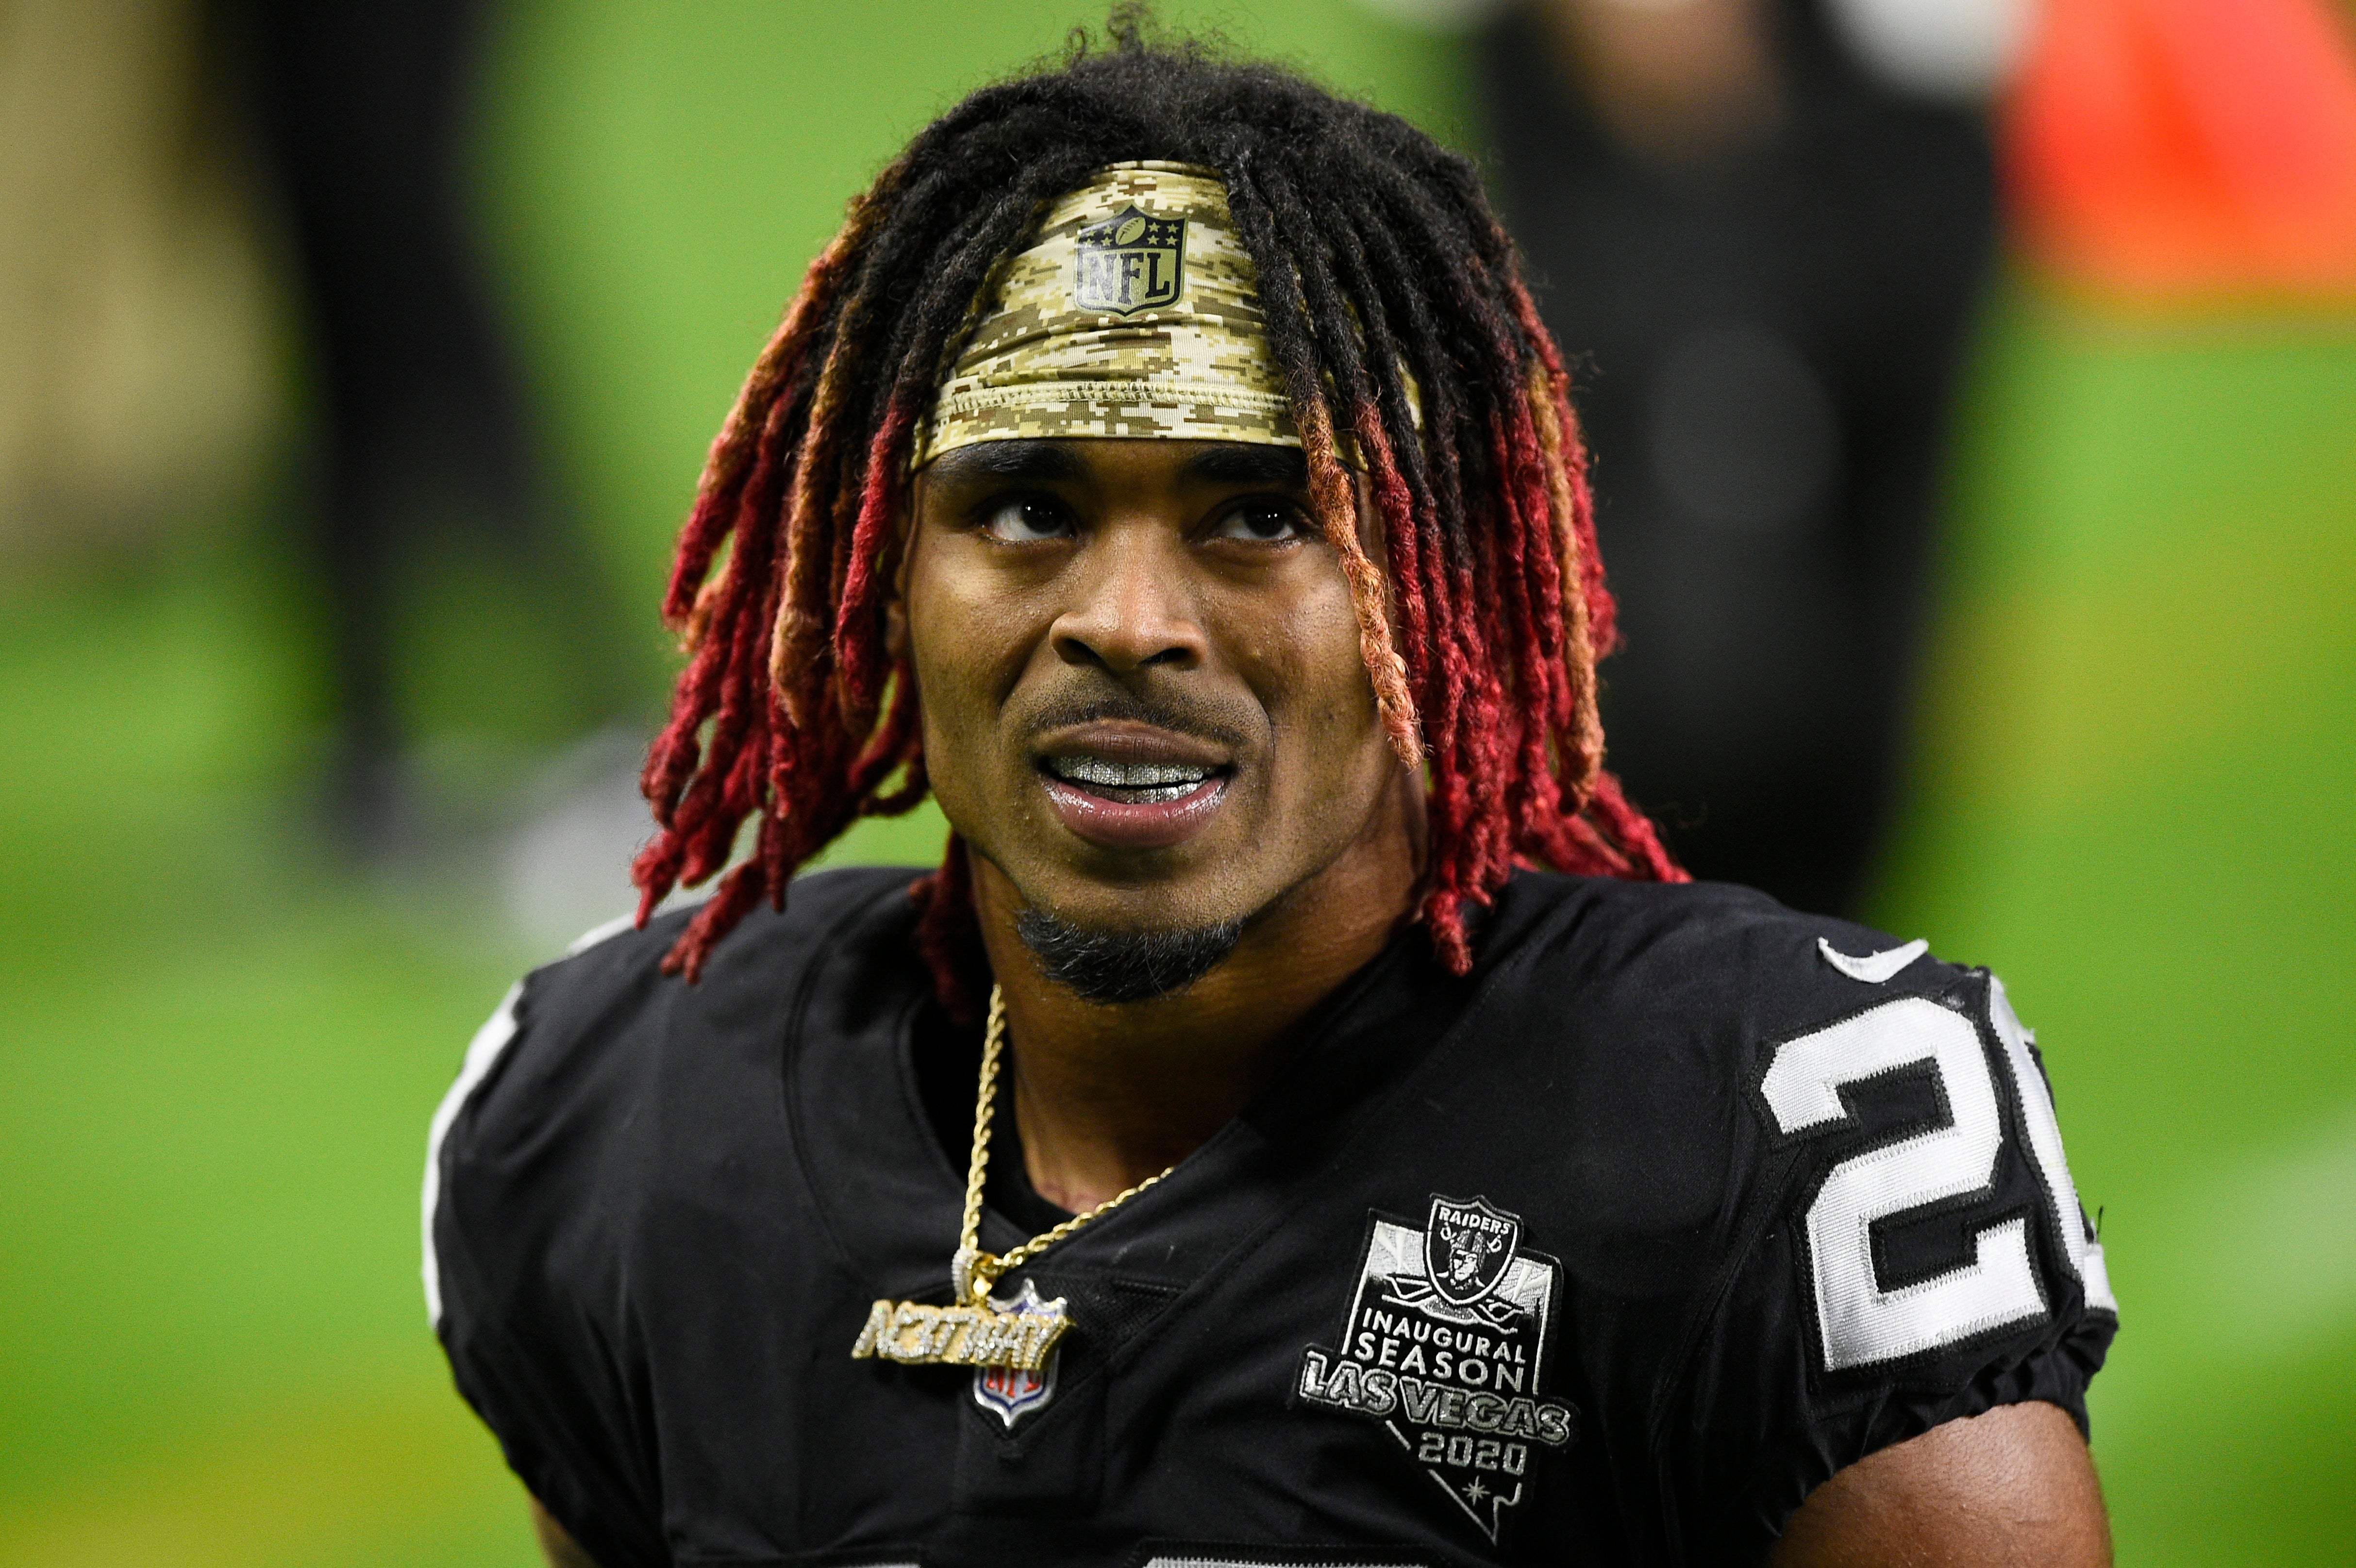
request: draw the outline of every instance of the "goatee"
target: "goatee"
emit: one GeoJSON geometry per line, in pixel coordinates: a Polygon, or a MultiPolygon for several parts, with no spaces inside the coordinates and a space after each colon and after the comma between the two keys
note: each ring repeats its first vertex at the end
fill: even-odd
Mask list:
{"type": "Polygon", "coordinates": [[[1025,909],[1016,918],[1017,933],[1050,979],[1087,1001],[1105,1004],[1126,1004],[1155,999],[1182,992],[1225,959],[1241,940],[1247,922],[1239,918],[1210,926],[1174,930],[1107,930],[1078,926],[1035,909],[1025,909]]]}

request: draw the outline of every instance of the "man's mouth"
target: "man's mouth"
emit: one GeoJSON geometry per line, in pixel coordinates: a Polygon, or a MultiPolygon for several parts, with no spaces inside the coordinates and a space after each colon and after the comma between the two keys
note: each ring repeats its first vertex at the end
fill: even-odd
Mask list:
{"type": "Polygon", "coordinates": [[[1062,733],[1044,746],[1035,762],[1052,809],[1064,827],[1076,836],[1108,849],[1169,848],[1194,836],[1215,816],[1226,796],[1237,769],[1225,749],[1178,732],[1131,723],[1091,723],[1062,733]]]}
{"type": "Polygon", "coordinates": [[[1174,802],[1191,795],[1227,769],[1168,763],[1119,762],[1091,754],[1048,757],[1042,764],[1044,772],[1067,784],[1112,800],[1131,804],[1174,802]]]}

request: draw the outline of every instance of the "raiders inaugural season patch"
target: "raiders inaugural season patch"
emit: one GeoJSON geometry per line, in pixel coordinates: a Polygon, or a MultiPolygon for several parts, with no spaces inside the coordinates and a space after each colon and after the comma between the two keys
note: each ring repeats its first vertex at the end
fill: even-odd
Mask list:
{"type": "Polygon", "coordinates": [[[1133,203],[1112,218],[1081,230],[1076,237],[1076,297],[1079,308],[1124,316],[1146,310],[1167,308],[1177,304],[1183,285],[1186,219],[1159,218],[1141,212],[1133,203]]]}
{"type": "Polygon", "coordinates": [[[1303,1351],[1295,1392],[1300,1400],[1377,1419],[1494,1542],[1500,1535],[1505,1510],[1524,1500],[1532,1458],[1540,1447],[1564,1448],[1576,1435],[1577,1408],[1542,1396],[1541,1374],[1558,1264],[1552,1259],[1520,1248],[1521,1221],[1482,1198],[1462,1200],[1433,1195],[1424,1229],[1372,1212],[1361,1267],[1337,1349],[1312,1345],[1303,1351]]]}

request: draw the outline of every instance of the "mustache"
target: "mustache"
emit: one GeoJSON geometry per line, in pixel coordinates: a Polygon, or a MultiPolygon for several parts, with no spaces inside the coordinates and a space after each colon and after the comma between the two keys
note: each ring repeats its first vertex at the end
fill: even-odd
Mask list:
{"type": "Polygon", "coordinates": [[[1210,741],[1239,753],[1256,744],[1258,728],[1249,722],[1240,705],[1206,701],[1195,696],[1166,692],[1143,695],[1115,688],[1045,698],[1035,711],[1021,715],[1021,731],[1032,737],[1046,731],[1106,721],[1135,722],[1210,741]]]}

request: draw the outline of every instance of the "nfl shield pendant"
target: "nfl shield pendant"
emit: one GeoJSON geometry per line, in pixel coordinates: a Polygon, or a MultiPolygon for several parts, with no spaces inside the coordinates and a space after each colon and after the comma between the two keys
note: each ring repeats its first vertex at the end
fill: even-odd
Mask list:
{"type": "Polygon", "coordinates": [[[1018,1296],[1008,1302],[989,1297],[947,1306],[876,1300],[850,1353],[855,1359],[879,1358],[911,1364],[943,1364],[1044,1374],[1057,1341],[1071,1326],[1066,1299],[1042,1300],[1027,1278],[1018,1296]]]}
{"type": "MultiPolygon", "coordinates": [[[[1000,1419],[1011,1430],[1020,1417],[1045,1403],[1054,1392],[1056,1363],[1051,1349],[1043,1365],[1037,1369],[1001,1366],[977,1368],[971,1394],[979,1407],[1000,1419]]],[[[1019,1314],[1041,1314],[1053,1310],[1060,1312],[1062,1300],[1051,1304],[1042,1301],[1027,1278],[1013,1303],[992,1303],[1019,1314]]]]}

